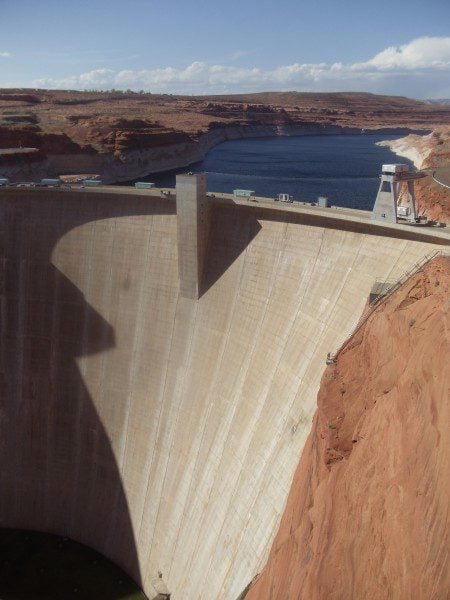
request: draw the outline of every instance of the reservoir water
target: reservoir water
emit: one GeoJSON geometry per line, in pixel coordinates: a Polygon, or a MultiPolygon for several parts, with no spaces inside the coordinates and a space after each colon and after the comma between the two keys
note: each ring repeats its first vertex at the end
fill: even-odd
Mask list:
{"type": "MultiPolygon", "coordinates": [[[[412,163],[393,154],[389,148],[377,146],[376,142],[388,139],[396,139],[400,135],[362,135],[315,135],[288,137],[242,139],[224,142],[211,150],[204,160],[188,168],[193,172],[206,172],[208,177],[208,191],[230,193],[237,188],[254,190],[258,196],[273,197],[281,192],[291,194],[295,200],[313,202],[320,195],[328,196],[333,205],[372,210],[378,187],[382,164],[393,162],[412,163]]],[[[154,181],[157,186],[171,187],[175,186],[175,172],[156,175],[151,175],[143,180],[154,181]]],[[[186,167],[178,172],[186,172],[186,167]]]]}

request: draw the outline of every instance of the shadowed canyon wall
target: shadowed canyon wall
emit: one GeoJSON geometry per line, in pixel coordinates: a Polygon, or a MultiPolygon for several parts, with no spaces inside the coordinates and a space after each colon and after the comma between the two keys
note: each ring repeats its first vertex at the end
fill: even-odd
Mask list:
{"type": "Polygon", "coordinates": [[[0,192],[1,254],[2,265],[1,304],[0,525],[62,533],[105,554],[141,583],[150,597],[161,583],[176,599],[215,598],[234,600],[264,564],[283,510],[299,456],[309,432],[326,355],[341,343],[360,316],[375,278],[393,279],[436,246],[428,243],[341,230],[306,221],[294,214],[242,206],[213,206],[202,296],[199,301],[179,296],[176,202],[135,194],[7,190],[0,192]]]}

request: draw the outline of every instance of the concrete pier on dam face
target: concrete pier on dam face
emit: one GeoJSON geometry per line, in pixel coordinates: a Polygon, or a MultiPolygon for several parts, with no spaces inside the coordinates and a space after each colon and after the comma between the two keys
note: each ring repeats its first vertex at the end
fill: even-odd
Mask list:
{"type": "Polygon", "coordinates": [[[212,203],[200,298],[190,298],[180,293],[175,200],[132,193],[123,188],[121,192],[4,190],[0,192],[1,253],[1,311],[0,526],[60,533],[93,547],[117,563],[141,584],[150,598],[164,585],[173,599],[235,599],[264,565],[310,425],[327,352],[336,349],[359,319],[375,279],[394,280],[430,251],[449,244],[450,239],[407,239],[375,228],[369,232],[310,219],[292,212],[252,206],[212,203]]]}

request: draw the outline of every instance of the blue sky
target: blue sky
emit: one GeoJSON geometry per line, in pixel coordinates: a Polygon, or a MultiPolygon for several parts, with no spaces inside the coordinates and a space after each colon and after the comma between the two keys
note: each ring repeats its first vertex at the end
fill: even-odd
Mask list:
{"type": "Polygon", "coordinates": [[[366,91],[407,95],[420,98],[450,97],[450,2],[446,0],[385,0],[361,1],[246,0],[210,1],[150,0],[0,0],[1,27],[0,40],[0,86],[94,89],[126,88],[175,93],[215,93],[276,90],[323,91],[366,91]]]}

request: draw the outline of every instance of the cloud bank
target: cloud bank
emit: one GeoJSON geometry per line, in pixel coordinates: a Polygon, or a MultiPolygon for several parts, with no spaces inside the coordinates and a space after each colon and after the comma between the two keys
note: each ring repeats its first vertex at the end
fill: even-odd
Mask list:
{"type": "Polygon", "coordinates": [[[277,90],[322,91],[365,91],[378,93],[399,94],[417,97],[437,98],[450,97],[450,38],[422,37],[401,46],[386,48],[367,61],[347,64],[339,62],[331,63],[296,63],[267,70],[258,67],[244,68],[236,66],[212,65],[205,62],[195,62],[183,69],[169,67],[145,70],[116,70],[101,68],[61,79],[48,78],[35,80],[33,86],[38,87],[64,89],[126,89],[150,91],[156,93],[203,94],[248,92],[277,90]]]}
{"type": "Polygon", "coordinates": [[[0,58],[7,58],[11,56],[12,55],[8,52],[0,52],[0,58]]]}

